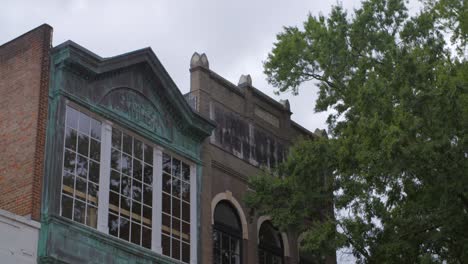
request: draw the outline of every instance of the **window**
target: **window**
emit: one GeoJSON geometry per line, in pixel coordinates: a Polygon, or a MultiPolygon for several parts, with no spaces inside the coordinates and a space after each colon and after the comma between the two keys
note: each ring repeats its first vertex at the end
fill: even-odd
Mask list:
{"type": "Polygon", "coordinates": [[[185,263],[189,263],[191,258],[196,258],[196,244],[192,240],[196,231],[193,227],[195,210],[191,208],[192,201],[191,190],[195,190],[194,169],[189,163],[171,154],[162,152],[161,148],[148,144],[142,139],[128,133],[117,127],[99,121],[86,114],[81,112],[70,106],[66,107],[61,197],[61,215],[74,221],[88,226],[126,241],[155,251],[185,263]],[[98,199],[105,196],[105,201],[98,199]]]}
{"type": "Polygon", "coordinates": [[[153,148],[143,143],[137,139],[120,131],[119,129],[113,128],[112,133],[111,162],[109,204],[109,215],[108,220],[109,234],[128,241],[135,244],[151,249],[152,208],[153,192],[152,188],[153,176],[153,148]]]}
{"type": "Polygon", "coordinates": [[[214,215],[213,238],[213,262],[216,264],[241,264],[241,245],[242,231],[239,218],[234,208],[228,202],[220,202],[215,209],[214,215]]]}
{"type": "Polygon", "coordinates": [[[258,255],[259,259],[258,264],[283,264],[283,251],[282,240],[279,232],[273,227],[271,223],[267,221],[262,224],[260,228],[259,234],[259,238],[258,255]]]}
{"type": "Polygon", "coordinates": [[[162,196],[162,224],[161,228],[162,232],[162,240],[163,254],[182,261],[188,263],[190,259],[190,166],[178,159],[164,153],[163,158],[162,196]]]}
{"type": "Polygon", "coordinates": [[[94,119],[69,107],[66,107],[64,147],[64,159],[62,175],[62,182],[61,215],[80,223],[96,228],[97,224],[97,213],[100,170],[101,126],[101,122],[94,119]]]}

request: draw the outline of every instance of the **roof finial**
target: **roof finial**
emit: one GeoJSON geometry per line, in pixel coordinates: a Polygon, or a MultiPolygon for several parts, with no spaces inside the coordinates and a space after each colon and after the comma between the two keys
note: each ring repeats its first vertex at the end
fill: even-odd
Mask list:
{"type": "Polygon", "coordinates": [[[199,66],[209,69],[209,62],[207,57],[205,53],[200,54],[196,52],[193,53],[190,63],[190,68],[193,68],[199,66]]]}
{"type": "Polygon", "coordinates": [[[248,75],[241,75],[240,80],[239,78],[238,86],[243,86],[247,85],[252,86],[252,80],[250,74],[246,74],[248,75]]]}

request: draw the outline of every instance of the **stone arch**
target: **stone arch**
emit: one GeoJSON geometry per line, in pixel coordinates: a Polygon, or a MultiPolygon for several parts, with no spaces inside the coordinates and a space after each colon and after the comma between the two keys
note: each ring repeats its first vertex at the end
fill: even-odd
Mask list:
{"type": "MultiPolygon", "coordinates": [[[[288,236],[286,232],[281,232],[281,237],[283,244],[283,253],[285,257],[290,257],[290,248],[289,243],[288,236]]],[[[271,221],[271,217],[269,216],[260,216],[257,220],[257,244],[259,244],[259,234],[261,226],[265,221],[271,221]]]]}
{"type": "Polygon", "coordinates": [[[218,203],[224,200],[229,201],[234,208],[236,209],[238,214],[241,221],[242,229],[242,235],[243,239],[248,239],[248,226],[245,214],[239,202],[232,196],[232,192],[231,192],[227,190],[227,191],[220,193],[219,193],[212,199],[211,206],[211,223],[213,226],[214,222],[214,214],[216,206],[218,203]]]}

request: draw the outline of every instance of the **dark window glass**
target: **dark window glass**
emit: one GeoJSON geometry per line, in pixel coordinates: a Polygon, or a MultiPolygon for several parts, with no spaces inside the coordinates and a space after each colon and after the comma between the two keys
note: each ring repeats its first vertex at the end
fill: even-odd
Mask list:
{"type": "Polygon", "coordinates": [[[171,174],[171,157],[168,155],[164,153],[163,156],[163,171],[169,174],[171,174]]]}
{"type": "Polygon", "coordinates": [[[142,238],[142,246],[146,248],[151,249],[151,241],[152,243],[151,236],[152,238],[151,230],[147,228],[143,227],[142,238]]]}
{"type": "Polygon", "coordinates": [[[170,251],[171,247],[170,238],[168,236],[162,235],[162,242],[161,240],[162,247],[162,251],[163,255],[170,256],[170,251]]]}
{"type": "Polygon", "coordinates": [[[74,214],[73,220],[80,223],[85,223],[85,203],[75,199],[74,204],[74,214]]]}
{"type": "Polygon", "coordinates": [[[100,142],[94,139],[91,139],[90,142],[90,158],[97,161],[100,161],[100,142]]]}
{"type": "Polygon", "coordinates": [[[213,253],[214,263],[222,264],[229,263],[241,263],[241,245],[242,231],[239,219],[237,213],[233,207],[226,202],[221,202],[215,207],[213,234],[213,253]]]}
{"type": "Polygon", "coordinates": [[[92,161],[90,161],[89,166],[89,180],[95,183],[99,183],[100,168],[99,163],[92,161]]]}
{"type": "Polygon", "coordinates": [[[133,146],[132,137],[124,133],[123,134],[122,142],[123,148],[123,152],[128,153],[126,154],[132,155],[132,150],[133,146]]]}
{"type": "Polygon", "coordinates": [[[65,195],[62,195],[62,216],[66,217],[70,219],[72,219],[73,205],[73,198],[70,197],[65,195]]]}
{"type": "Polygon", "coordinates": [[[121,217],[120,216],[119,231],[119,238],[123,239],[128,241],[129,239],[129,232],[130,234],[129,225],[129,220],[125,218],[121,217]]]}
{"type": "Polygon", "coordinates": [[[132,230],[131,237],[131,242],[135,244],[140,245],[141,239],[141,225],[133,223],[131,225],[131,232],[132,230]]]}
{"type": "Polygon", "coordinates": [[[180,259],[180,249],[181,251],[180,245],[180,241],[176,239],[172,239],[172,253],[171,257],[175,259],[180,259]]]}
{"type": "Polygon", "coordinates": [[[133,178],[138,180],[141,181],[142,181],[142,163],[137,159],[133,159],[133,175],[132,173],[133,178]]]}
{"type": "Polygon", "coordinates": [[[182,163],[182,172],[183,180],[189,182],[190,180],[190,169],[189,165],[188,165],[184,163],[182,163]]]}
{"type": "Polygon", "coordinates": [[[134,139],[134,156],[140,160],[143,160],[143,147],[142,142],[136,139],[134,139]]]}
{"type": "Polygon", "coordinates": [[[114,236],[118,237],[119,221],[118,216],[117,216],[113,214],[109,214],[108,220],[109,234],[114,236]]]}
{"type": "Polygon", "coordinates": [[[110,189],[116,192],[120,192],[120,175],[117,171],[113,170],[111,170],[110,185],[110,189]]]}
{"type": "Polygon", "coordinates": [[[143,202],[145,205],[152,206],[152,187],[148,185],[144,185],[143,188],[144,189],[143,194],[143,202]]]}
{"type": "Polygon", "coordinates": [[[78,155],[77,160],[76,174],[81,177],[85,178],[86,179],[88,175],[88,159],[80,155],[78,155]]]}
{"type": "Polygon", "coordinates": [[[113,128],[112,131],[112,147],[117,149],[120,150],[121,150],[122,135],[121,131],[115,128],[113,128]]]}
{"type": "Polygon", "coordinates": [[[89,146],[89,137],[80,133],[79,135],[78,133],[78,153],[84,156],[88,156],[89,146]]]}
{"type": "Polygon", "coordinates": [[[153,148],[147,145],[144,145],[144,161],[149,164],[153,164],[153,148]]]}
{"type": "Polygon", "coordinates": [[[144,166],[144,182],[147,184],[151,185],[153,181],[153,167],[146,164],[144,166]]]}

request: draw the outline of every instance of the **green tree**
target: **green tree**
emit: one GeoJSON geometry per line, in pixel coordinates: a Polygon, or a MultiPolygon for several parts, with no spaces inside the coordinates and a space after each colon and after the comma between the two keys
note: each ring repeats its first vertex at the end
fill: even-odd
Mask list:
{"type": "Polygon", "coordinates": [[[468,263],[468,130],[467,2],[460,0],[427,1],[419,13],[410,16],[406,2],[401,0],[366,0],[350,17],[341,6],[335,6],[327,17],[310,15],[302,28],[287,27],[277,36],[277,40],[264,66],[269,82],[281,92],[292,91],[297,94],[302,83],[315,79],[319,92],[315,111],[333,110],[327,121],[330,138],[301,142],[292,149],[287,161],[279,167],[279,175],[288,175],[282,179],[266,175],[255,177],[250,182],[254,191],[247,198],[247,203],[261,214],[271,214],[274,224],[284,229],[288,228],[304,234],[303,251],[316,256],[324,256],[341,247],[351,247],[354,255],[360,263],[462,263],[468,263]],[[335,218],[329,214],[332,203],[337,211],[347,212],[335,218]]]}

